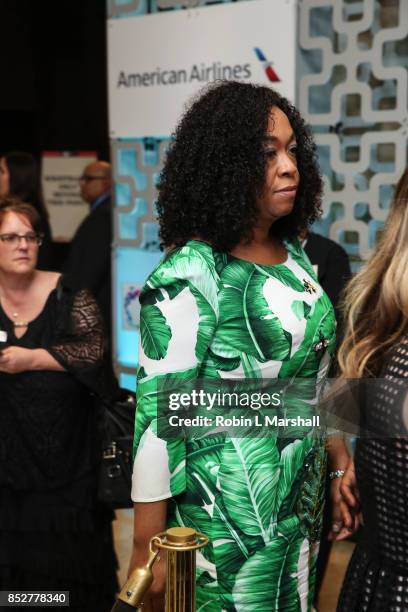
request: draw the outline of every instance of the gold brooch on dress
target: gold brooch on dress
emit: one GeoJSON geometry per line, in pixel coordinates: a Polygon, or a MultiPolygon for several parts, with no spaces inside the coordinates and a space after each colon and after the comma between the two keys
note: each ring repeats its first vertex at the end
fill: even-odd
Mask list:
{"type": "Polygon", "coordinates": [[[324,350],[328,347],[329,343],[329,341],[319,330],[319,341],[313,346],[314,352],[318,353],[324,350]]]}
{"type": "Polygon", "coordinates": [[[314,285],[309,281],[305,279],[301,279],[303,280],[303,285],[306,291],[311,294],[314,293],[318,292],[317,291],[314,285]]]}

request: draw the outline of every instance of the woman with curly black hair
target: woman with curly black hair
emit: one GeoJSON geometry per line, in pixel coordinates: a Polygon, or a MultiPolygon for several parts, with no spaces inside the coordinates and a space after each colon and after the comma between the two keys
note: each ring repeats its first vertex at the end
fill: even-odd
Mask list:
{"type": "MultiPolygon", "coordinates": [[[[235,82],[221,82],[207,88],[189,108],[179,124],[159,182],[158,211],[162,242],[168,253],[148,279],[141,295],[141,336],[132,499],[135,503],[134,551],[130,567],[145,562],[150,537],[168,526],[190,526],[209,535],[210,543],[197,558],[197,609],[207,612],[234,611],[309,610],[312,604],[315,563],[319,538],[325,464],[325,443],[317,428],[307,421],[314,413],[314,401],[328,369],[335,342],[335,321],[332,307],[298,241],[298,229],[314,222],[320,211],[321,183],[311,136],[295,107],[271,88],[235,82]],[[272,380],[282,390],[278,408],[256,410],[259,418],[278,414],[280,426],[257,433],[245,421],[244,428],[229,428],[224,405],[207,403],[193,411],[191,404],[187,416],[205,414],[210,419],[193,428],[183,418],[186,397],[179,394],[186,389],[192,399],[196,379],[206,379],[207,390],[232,390],[225,387],[226,378],[252,393],[272,380]],[[296,379],[311,379],[305,397],[286,392],[296,379]],[[164,394],[171,399],[170,418],[161,403],[164,394]]],[[[164,574],[162,561],[156,565],[155,579],[145,605],[161,611],[164,574]]],[[[337,496],[334,510],[340,539],[353,521],[337,496]]],[[[349,458],[337,452],[331,469],[344,470],[349,458]]],[[[256,411],[248,407],[240,412],[251,420],[256,411]]]]}
{"type": "Polygon", "coordinates": [[[284,198],[289,208],[267,230],[276,240],[296,238],[299,228],[310,225],[319,216],[322,184],[315,157],[313,140],[297,110],[284,98],[272,89],[233,82],[209,88],[207,94],[198,99],[179,124],[162,173],[159,188],[158,209],[162,241],[165,247],[184,245],[192,236],[198,236],[221,251],[229,252],[238,245],[252,240],[259,213],[259,196],[264,186],[266,169],[275,156],[276,150],[273,142],[265,136],[277,118],[269,115],[272,107],[278,109],[278,117],[286,116],[289,126],[290,146],[288,150],[297,167],[296,177],[302,176],[301,182],[291,176],[295,169],[289,169],[289,176],[282,181],[283,186],[293,182],[297,189],[284,198]]]}

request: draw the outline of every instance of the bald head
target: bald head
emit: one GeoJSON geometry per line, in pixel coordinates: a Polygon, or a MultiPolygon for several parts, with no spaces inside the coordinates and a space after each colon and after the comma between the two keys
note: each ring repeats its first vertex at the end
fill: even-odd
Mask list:
{"type": "Polygon", "coordinates": [[[111,175],[111,164],[105,161],[96,161],[87,165],[80,179],[80,185],[81,195],[84,200],[90,204],[91,204],[102,195],[106,193],[110,193],[112,184],[111,175]]]}

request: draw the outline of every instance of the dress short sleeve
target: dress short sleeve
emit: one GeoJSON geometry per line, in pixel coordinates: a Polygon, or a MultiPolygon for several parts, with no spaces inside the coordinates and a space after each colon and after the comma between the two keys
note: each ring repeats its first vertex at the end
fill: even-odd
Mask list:
{"type": "Polygon", "coordinates": [[[132,499],[136,502],[151,502],[169,498],[182,493],[186,488],[185,460],[186,454],[185,439],[181,436],[163,440],[158,427],[158,416],[159,396],[164,388],[175,388],[194,382],[214,335],[218,318],[218,278],[211,247],[204,243],[193,241],[168,255],[149,277],[141,293],[140,336],[136,420],[135,424],[132,499]]]}

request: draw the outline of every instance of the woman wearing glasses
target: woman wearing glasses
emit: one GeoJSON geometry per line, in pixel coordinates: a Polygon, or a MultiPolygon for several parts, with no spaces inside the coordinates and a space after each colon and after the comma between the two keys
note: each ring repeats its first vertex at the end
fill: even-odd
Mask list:
{"type": "Polygon", "coordinates": [[[111,534],[111,514],[97,503],[96,494],[99,449],[96,422],[96,408],[90,398],[90,391],[97,390],[107,396],[114,392],[114,384],[109,384],[104,367],[104,340],[98,308],[88,291],[72,292],[68,280],[56,273],[36,270],[36,264],[41,240],[39,215],[34,208],[15,199],[0,199],[0,424],[0,590],[41,590],[70,591],[70,608],[102,611],[110,608],[115,590],[115,562],[111,534]]]}
{"type": "Polygon", "coordinates": [[[40,219],[40,228],[43,235],[41,248],[39,252],[37,267],[42,270],[48,270],[53,266],[52,257],[52,239],[50,226],[48,218],[48,213],[43,198],[41,183],[40,168],[38,162],[32,154],[25,152],[14,151],[5,153],[0,159],[0,197],[12,196],[29,203],[35,208],[39,215],[40,219]]]}

